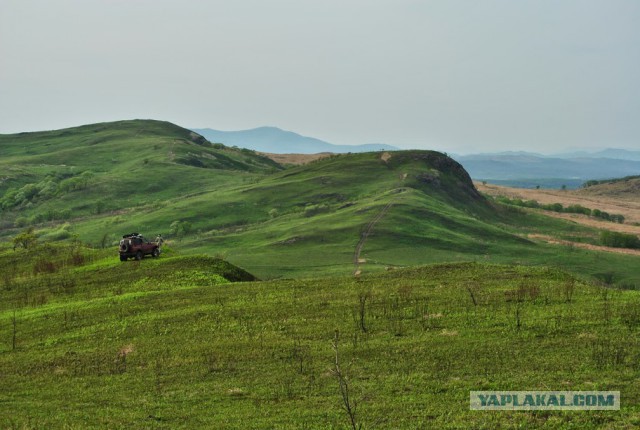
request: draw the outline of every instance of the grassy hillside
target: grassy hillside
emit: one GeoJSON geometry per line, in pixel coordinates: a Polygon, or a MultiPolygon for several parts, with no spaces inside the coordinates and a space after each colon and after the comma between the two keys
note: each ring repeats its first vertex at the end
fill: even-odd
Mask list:
{"type": "Polygon", "coordinates": [[[600,196],[613,197],[637,201],[640,200],[640,176],[629,176],[627,177],[609,180],[593,181],[587,181],[582,189],[578,190],[579,194],[590,196],[600,196]]]}
{"type": "Polygon", "coordinates": [[[356,406],[355,421],[367,428],[631,428],[640,425],[638,365],[639,292],[614,290],[586,283],[556,269],[464,263],[418,267],[374,275],[260,282],[228,282],[251,279],[246,273],[212,258],[159,258],[121,264],[105,252],[50,247],[46,253],[0,252],[3,283],[0,292],[0,374],[2,378],[0,428],[345,428],[349,427],[335,362],[348,385],[350,406],[356,406]],[[608,412],[478,412],[469,410],[469,390],[620,390],[623,410],[608,412]]]}
{"type": "MultiPolygon", "coordinates": [[[[442,170],[437,170],[437,164],[449,159],[440,154],[428,152],[395,153],[385,161],[380,152],[336,157],[277,173],[255,184],[227,193],[228,200],[218,197],[205,212],[221,214],[223,206],[234,208],[234,213],[217,221],[221,226],[205,232],[192,245],[199,249],[224,249],[232,261],[251,261],[246,265],[256,271],[257,266],[292,268],[304,266],[316,271],[337,270],[347,274],[352,267],[356,245],[361,239],[368,225],[382,213],[385,221],[406,215],[422,206],[425,211],[431,209],[463,218],[471,223],[476,222],[467,211],[483,214],[491,210],[470,185],[462,170],[456,173],[441,166],[442,170]],[[239,219],[244,222],[228,227],[228,223],[239,219]]],[[[402,225],[399,218],[397,228],[385,231],[379,227],[369,233],[368,243],[381,239],[385,241],[397,239],[401,228],[419,229],[421,224],[437,228],[437,221],[421,219],[418,224],[402,225]]],[[[409,240],[420,234],[418,230],[406,231],[409,240]]],[[[198,204],[206,207],[206,201],[198,204]]]]}
{"type": "Polygon", "coordinates": [[[171,124],[154,121],[125,121],[51,132],[0,136],[2,204],[0,238],[9,239],[28,226],[34,227],[41,241],[74,238],[98,247],[115,245],[122,234],[137,231],[152,237],[161,232],[175,248],[186,254],[220,255],[262,278],[289,277],[379,271],[387,268],[436,262],[475,261],[558,265],[584,275],[610,279],[631,289],[640,284],[640,272],[632,256],[613,256],[532,242],[527,234],[548,235],[574,241],[595,241],[600,233],[596,229],[494,205],[478,194],[465,170],[448,156],[432,151],[404,151],[338,155],[286,170],[271,160],[249,151],[206,142],[201,136],[171,124]]]}
{"type": "Polygon", "coordinates": [[[200,193],[248,180],[252,174],[268,172],[282,169],[276,162],[249,151],[210,144],[202,136],[166,122],[137,120],[91,125],[57,131],[0,135],[0,203],[3,227],[7,228],[17,221],[17,225],[38,224],[48,221],[69,221],[96,215],[134,212],[148,205],[161,206],[168,198],[200,193]]]}

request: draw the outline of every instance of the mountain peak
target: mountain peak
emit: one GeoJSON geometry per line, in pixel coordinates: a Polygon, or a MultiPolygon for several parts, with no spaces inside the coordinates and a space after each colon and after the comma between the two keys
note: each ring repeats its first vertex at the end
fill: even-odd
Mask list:
{"type": "Polygon", "coordinates": [[[359,152],[369,152],[381,150],[397,150],[398,148],[389,145],[379,144],[351,145],[336,145],[316,138],[304,136],[294,132],[285,130],[272,126],[263,126],[254,129],[235,131],[221,131],[208,128],[200,129],[194,128],[192,130],[202,135],[210,141],[222,143],[231,146],[237,146],[267,153],[280,154],[294,153],[305,154],[313,154],[327,152],[336,153],[359,152]]]}

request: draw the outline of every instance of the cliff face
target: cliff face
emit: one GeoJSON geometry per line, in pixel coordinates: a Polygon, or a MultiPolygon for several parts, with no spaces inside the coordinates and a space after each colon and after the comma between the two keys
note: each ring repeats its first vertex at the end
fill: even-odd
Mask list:
{"type": "Polygon", "coordinates": [[[461,164],[444,154],[434,151],[401,151],[392,153],[388,161],[389,165],[398,170],[405,168],[419,168],[418,172],[409,178],[408,186],[414,186],[425,191],[431,188],[448,195],[456,200],[462,200],[469,199],[473,201],[485,201],[484,197],[480,194],[473,184],[471,177],[461,164]]]}

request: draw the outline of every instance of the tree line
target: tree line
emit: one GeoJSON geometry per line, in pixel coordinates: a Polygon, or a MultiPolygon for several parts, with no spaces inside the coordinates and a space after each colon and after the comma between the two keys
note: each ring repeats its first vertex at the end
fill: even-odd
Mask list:
{"type": "Polygon", "coordinates": [[[561,213],[571,213],[582,214],[608,221],[620,223],[624,223],[625,217],[620,214],[613,214],[597,209],[591,209],[578,204],[570,205],[566,207],[559,203],[541,204],[535,200],[511,199],[505,196],[499,196],[494,199],[500,203],[523,207],[539,209],[561,213]]]}

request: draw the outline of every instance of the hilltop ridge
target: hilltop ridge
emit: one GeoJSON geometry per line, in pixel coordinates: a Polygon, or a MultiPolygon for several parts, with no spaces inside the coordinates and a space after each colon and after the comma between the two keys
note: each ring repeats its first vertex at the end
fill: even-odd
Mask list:
{"type": "Polygon", "coordinates": [[[278,164],[267,158],[248,151],[242,153],[239,149],[229,148],[221,144],[213,145],[202,136],[194,132],[168,122],[153,120],[127,120],[107,123],[99,123],[58,130],[0,135],[0,154],[4,161],[30,165],[39,164],[90,167],[95,169],[114,170],[113,163],[124,163],[129,166],[136,162],[177,163],[187,164],[193,163],[198,167],[209,167],[248,170],[255,170],[259,168],[281,168],[278,164]]]}
{"type": "Polygon", "coordinates": [[[234,183],[249,175],[282,170],[279,164],[252,151],[230,148],[220,144],[214,145],[198,134],[168,122],[149,120],[132,120],[89,125],[54,131],[0,135],[0,207],[5,224],[19,220],[18,225],[37,224],[47,221],[60,221],[127,210],[147,204],[159,204],[169,198],[234,183]]]}

